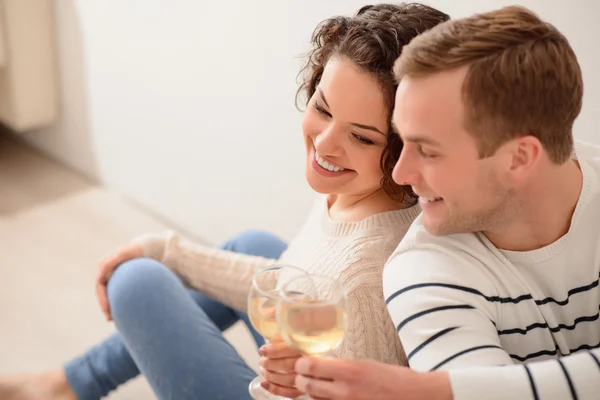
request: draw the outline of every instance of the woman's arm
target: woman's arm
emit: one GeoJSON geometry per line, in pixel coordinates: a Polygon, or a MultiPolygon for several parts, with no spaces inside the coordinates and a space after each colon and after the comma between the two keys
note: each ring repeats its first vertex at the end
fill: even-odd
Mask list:
{"type": "Polygon", "coordinates": [[[159,261],[175,272],[189,286],[218,301],[238,310],[245,310],[247,306],[247,297],[251,282],[255,271],[273,264],[277,260],[241,254],[201,245],[185,239],[173,232],[169,232],[158,235],[144,235],[134,239],[134,242],[142,246],[145,256],[159,261]]]}

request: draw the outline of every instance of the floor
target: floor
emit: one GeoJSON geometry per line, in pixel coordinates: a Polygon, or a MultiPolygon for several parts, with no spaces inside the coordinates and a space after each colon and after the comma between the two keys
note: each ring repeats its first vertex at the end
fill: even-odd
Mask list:
{"type": "MultiPolygon", "coordinates": [[[[113,330],[113,326],[104,320],[97,305],[94,293],[95,263],[108,252],[137,234],[165,230],[169,225],[114,194],[106,191],[40,154],[5,133],[0,133],[0,244],[0,321],[0,373],[38,371],[57,366],[100,340],[113,330]]],[[[225,334],[251,366],[257,366],[256,350],[244,326],[236,325],[225,334]]],[[[108,398],[112,400],[130,400],[155,399],[143,378],[139,378],[121,387],[108,398]]]]}

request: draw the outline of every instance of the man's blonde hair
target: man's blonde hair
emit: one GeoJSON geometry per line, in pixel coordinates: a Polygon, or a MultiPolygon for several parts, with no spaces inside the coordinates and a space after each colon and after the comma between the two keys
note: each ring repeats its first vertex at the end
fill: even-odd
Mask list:
{"type": "Polygon", "coordinates": [[[501,145],[514,138],[529,135],[535,136],[539,140],[553,162],[560,164],[570,159],[573,147],[572,126],[582,107],[583,85],[581,70],[573,50],[564,36],[552,25],[543,21],[531,11],[522,7],[512,6],[466,18],[447,21],[418,36],[405,46],[394,66],[395,79],[401,80],[405,76],[420,77],[468,65],[468,70],[462,89],[462,96],[465,107],[464,123],[466,128],[477,140],[481,157],[492,156],[501,145]]]}

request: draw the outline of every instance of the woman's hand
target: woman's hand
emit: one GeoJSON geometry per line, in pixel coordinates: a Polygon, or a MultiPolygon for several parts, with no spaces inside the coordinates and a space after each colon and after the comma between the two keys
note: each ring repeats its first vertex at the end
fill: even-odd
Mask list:
{"type": "Polygon", "coordinates": [[[99,263],[96,281],[96,293],[101,309],[108,321],[112,320],[109,303],[107,295],[107,284],[110,277],[116,268],[121,264],[129,260],[143,256],[143,251],[142,247],[136,244],[129,244],[120,248],[105,258],[99,263]]]}
{"type": "Polygon", "coordinates": [[[260,374],[266,380],[261,384],[263,388],[276,395],[292,398],[302,395],[295,387],[295,380],[296,376],[295,367],[295,363],[301,356],[298,352],[289,347],[285,342],[277,342],[270,344],[266,344],[259,349],[260,359],[260,374]]]}

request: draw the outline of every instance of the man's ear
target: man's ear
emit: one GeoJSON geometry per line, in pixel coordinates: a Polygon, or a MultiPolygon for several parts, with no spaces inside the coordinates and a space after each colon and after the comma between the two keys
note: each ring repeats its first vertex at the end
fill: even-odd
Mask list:
{"type": "Polygon", "coordinates": [[[512,139],[506,149],[510,156],[510,164],[508,173],[510,174],[514,182],[521,182],[527,178],[535,167],[539,162],[543,152],[543,148],[541,142],[534,136],[529,135],[512,139]]]}

